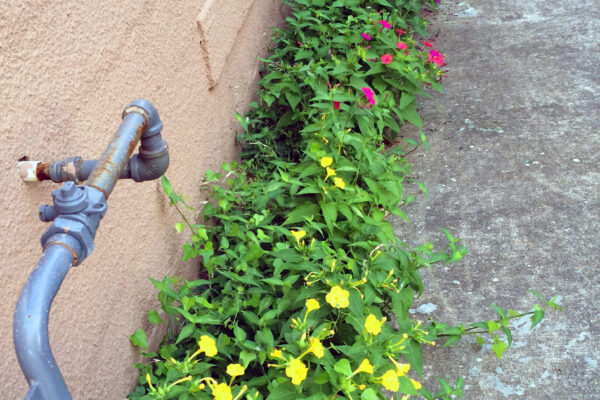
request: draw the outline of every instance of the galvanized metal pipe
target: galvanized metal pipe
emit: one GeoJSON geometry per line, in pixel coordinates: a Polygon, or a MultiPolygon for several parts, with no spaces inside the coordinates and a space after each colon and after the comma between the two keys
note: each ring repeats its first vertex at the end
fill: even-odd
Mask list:
{"type": "Polygon", "coordinates": [[[104,193],[107,200],[121,174],[125,168],[127,163],[136,147],[148,123],[146,115],[142,114],[143,110],[139,109],[126,115],[112,140],[85,184],[95,188],[104,193]]]}
{"type": "Polygon", "coordinates": [[[80,252],[80,243],[74,238],[66,234],[56,234],[51,237],[51,244],[44,251],[43,255],[31,274],[20,295],[16,309],[13,327],[13,339],[19,363],[30,386],[26,400],[70,400],[71,396],[66,385],[51,351],[48,335],[48,320],[52,302],[74,261],[74,253],[80,252]]]}
{"type": "MultiPolygon", "coordinates": [[[[93,170],[84,186],[77,186],[70,180],[62,188],[53,192],[53,206],[42,206],[39,218],[46,222],[55,221],[41,238],[44,253],[24,287],[20,296],[15,313],[13,328],[15,348],[19,362],[30,386],[26,400],[72,400],[69,392],[51,351],[48,336],[48,318],[52,302],[71,266],[80,264],[93,250],[96,231],[100,220],[106,212],[106,201],[119,178],[124,174],[130,174],[134,180],[139,181],[157,178],[163,174],[168,165],[168,146],[161,138],[162,124],[153,105],[145,100],[136,100],[125,109],[122,122],[107,149],[99,160],[93,164],[93,170]],[[128,168],[131,156],[141,137],[144,144],[128,168]]],[[[72,158],[64,165],[65,171],[54,171],[56,175],[70,177],[77,181],[77,166],[81,169],[85,163],[82,159],[72,158]]],[[[25,171],[28,179],[35,180],[29,175],[46,174],[48,166],[35,166],[35,170],[21,170],[21,178],[25,171]]],[[[89,162],[85,168],[92,166],[89,162]]]]}

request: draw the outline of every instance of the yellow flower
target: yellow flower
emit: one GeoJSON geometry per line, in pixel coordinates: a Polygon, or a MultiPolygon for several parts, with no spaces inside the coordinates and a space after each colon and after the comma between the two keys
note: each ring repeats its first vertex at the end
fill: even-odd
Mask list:
{"type": "Polygon", "coordinates": [[[325,180],[325,181],[331,176],[335,176],[336,174],[335,169],[331,169],[333,168],[326,167],[326,170],[327,174],[325,180]]]}
{"type": "Polygon", "coordinates": [[[306,377],[308,369],[300,359],[292,359],[289,365],[285,370],[287,376],[291,378],[293,385],[299,385],[306,377]]]}
{"type": "Polygon", "coordinates": [[[359,366],[354,372],[353,375],[357,374],[361,372],[365,372],[369,374],[373,374],[374,370],[374,368],[371,364],[368,359],[364,359],[359,366]]]}
{"type": "Polygon", "coordinates": [[[310,298],[312,299],[307,299],[306,302],[307,314],[311,312],[320,308],[320,305],[317,299],[310,298]]]}
{"type": "Polygon", "coordinates": [[[242,365],[238,364],[229,364],[226,369],[226,373],[232,377],[240,376],[244,375],[245,371],[245,369],[242,365]]]}
{"type": "Polygon", "coordinates": [[[381,377],[382,379],[382,384],[387,390],[394,391],[394,392],[398,391],[400,384],[399,386],[398,376],[394,370],[392,369],[391,369],[384,373],[385,374],[381,377]]]}
{"type": "Polygon", "coordinates": [[[411,383],[413,384],[414,388],[418,390],[422,388],[421,382],[420,384],[419,382],[412,379],[410,379],[411,383]]]}
{"type": "Polygon", "coordinates": [[[321,342],[318,338],[311,337],[310,340],[310,346],[307,352],[309,351],[313,353],[316,357],[320,359],[324,356],[324,348],[321,342]]]}
{"type": "Polygon", "coordinates": [[[385,321],[387,319],[384,317],[380,320],[378,320],[376,316],[373,314],[369,314],[367,318],[366,319],[364,326],[366,331],[372,335],[375,336],[381,333],[381,327],[385,321]]]}
{"type": "Polygon", "coordinates": [[[146,376],[146,380],[147,382],[149,387],[153,390],[155,390],[151,382],[151,378],[149,373],[147,373],[146,376]]]}
{"type": "Polygon", "coordinates": [[[396,361],[390,356],[387,357],[393,362],[396,367],[396,372],[398,376],[404,376],[410,369],[410,364],[403,364],[399,363],[396,361]]]}
{"type": "Polygon", "coordinates": [[[333,158],[331,157],[322,157],[320,161],[320,165],[324,168],[326,168],[330,166],[333,162],[333,158]]]}
{"type": "Polygon", "coordinates": [[[270,354],[271,357],[274,358],[278,358],[283,359],[283,355],[281,350],[275,348],[270,354]]]}
{"type": "Polygon", "coordinates": [[[349,291],[342,289],[339,285],[335,285],[337,286],[332,287],[330,291],[326,296],[326,300],[332,307],[337,308],[345,308],[349,306],[349,291]]]}
{"type": "Polygon", "coordinates": [[[300,244],[300,239],[302,239],[305,235],[306,237],[306,231],[302,230],[297,231],[291,230],[293,231],[290,231],[292,235],[296,240],[298,244],[299,246],[300,244]]]}
{"type": "Polygon", "coordinates": [[[216,385],[215,385],[213,389],[212,390],[212,395],[214,396],[214,400],[233,400],[233,398],[231,390],[229,386],[225,383],[220,383],[216,385]]]}
{"type": "Polygon", "coordinates": [[[211,357],[215,356],[217,354],[217,350],[216,343],[212,338],[206,335],[202,335],[198,341],[199,351],[201,352],[205,352],[206,356],[211,357]]]}
{"type": "Polygon", "coordinates": [[[333,178],[335,186],[341,189],[345,189],[345,185],[346,185],[343,179],[341,178],[336,177],[334,178],[333,178]]]}

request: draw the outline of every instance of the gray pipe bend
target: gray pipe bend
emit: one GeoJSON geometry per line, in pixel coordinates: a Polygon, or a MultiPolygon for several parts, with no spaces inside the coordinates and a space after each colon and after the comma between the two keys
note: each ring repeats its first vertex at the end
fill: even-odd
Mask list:
{"type": "Polygon", "coordinates": [[[77,255],[80,250],[80,245],[77,239],[65,234],[55,234],[49,238],[48,243],[62,242],[64,244],[51,244],[45,248],[43,255],[31,274],[21,293],[16,308],[13,327],[13,335],[15,348],[20,366],[30,386],[26,400],[70,400],[71,396],[66,385],[51,351],[48,335],[48,322],[51,305],[53,300],[72,265],[74,258],[72,251],[77,255]]]}

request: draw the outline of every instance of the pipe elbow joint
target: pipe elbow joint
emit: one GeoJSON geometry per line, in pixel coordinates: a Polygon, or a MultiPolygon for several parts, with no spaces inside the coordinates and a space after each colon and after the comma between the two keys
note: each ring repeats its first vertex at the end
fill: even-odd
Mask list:
{"type": "Polygon", "coordinates": [[[123,118],[128,114],[132,112],[137,112],[141,114],[146,118],[147,122],[147,126],[142,135],[142,138],[147,138],[159,134],[162,130],[163,125],[161,120],[156,109],[151,102],[143,99],[137,99],[132,102],[127,106],[123,112],[123,118]]]}
{"type": "Polygon", "coordinates": [[[141,142],[138,154],[134,155],[129,161],[128,166],[128,170],[132,179],[136,182],[140,182],[157,179],[165,173],[169,164],[168,143],[162,139],[161,131],[163,126],[157,111],[153,105],[147,100],[139,99],[129,104],[124,111],[124,116],[131,112],[138,112],[145,116],[147,122],[147,126],[141,136],[141,142]]]}
{"type": "Polygon", "coordinates": [[[169,164],[169,159],[168,146],[166,142],[163,142],[164,148],[159,153],[151,154],[147,154],[140,148],[140,153],[135,155],[130,159],[129,164],[130,177],[136,182],[142,182],[156,179],[162,176],[168,168],[169,164]]]}

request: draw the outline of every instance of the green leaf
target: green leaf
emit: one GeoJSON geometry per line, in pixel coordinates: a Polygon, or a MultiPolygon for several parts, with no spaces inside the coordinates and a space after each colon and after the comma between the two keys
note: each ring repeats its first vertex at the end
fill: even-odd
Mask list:
{"type": "Polygon", "coordinates": [[[479,346],[483,346],[485,343],[485,339],[482,337],[478,335],[474,335],[474,337],[476,341],[479,346]]]}
{"type": "Polygon", "coordinates": [[[297,207],[287,215],[287,217],[283,224],[283,225],[287,225],[299,222],[304,221],[306,217],[313,216],[319,212],[319,207],[314,203],[307,201],[297,207]]]}
{"type": "Polygon", "coordinates": [[[435,376],[437,377],[435,378],[439,381],[441,390],[436,394],[436,397],[439,397],[451,394],[453,391],[452,387],[447,383],[447,381],[440,377],[435,376]]]}
{"type": "Polygon", "coordinates": [[[175,343],[176,344],[180,343],[180,342],[188,337],[194,332],[195,328],[194,324],[187,324],[181,331],[175,343]]]}
{"type": "Polygon", "coordinates": [[[321,385],[321,384],[325,384],[331,381],[328,373],[325,372],[319,375],[314,379],[314,383],[321,385]]]}
{"type": "Polygon", "coordinates": [[[502,355],[507,348],[507,345],[504,341],[500,340],[498,336],[494,336],[494,342],[492,346],[492,350],[496,353],[497,358],[499,359],[503,356],[502,355]]]}
{"type": "Polygon", "coordinates": [[[531,325],[530,329],[532,329],[542,321],[545,315],[543,308],[542,310],[538,305],[534,305],[534,313],[532,317],[531,318],[531,325]]]}
{"type": "Polygon", "coordinates": [[[447,347],[452,345],[460,341],[461,337],[460,335],[456,335],[454,336],[449,336],[443,346],[443,347],[447,347]]]}
{"type": "Polygon", "coordinates": [[[295,110],[300,102],[301,98],[301,95],[297,93],[288,90],[288,91],[284,92],[289,105],[291,106],[291,108],[295,110]]]}
{"type": "Polygon", "coordinates": [[[350,364],[348,360],[343,358],[338,361],[334,366],[334,370],[344,376],[351,376],[352,374],[352,370],[350,364]]]}
{"type": "Polygon", "coordinates": [[[182,232],[184,228],[184,224],[179,222],[175,224],[175,229],[177,233],[181,233],[182,232]]]}
{"type": "Polygon", "coordinates": [[[173,193],[172,186],[166,175],[162,175],[161,180],[162,187],[164,192],[167,196],[169,196],[173,193]]]}
{"type": "Polygon", "coordinates": [[[407,92],[403,92],[400,100],[399,109],[403,109],[410,105],[410,104],[414,102],[415,98],[414,94],[409,93],[407,92]]]}
{"type": "Polygon", "coordinates": [[[411,365],[414,371],[420,376],[422,376],[423,368],[423,362],[422,349],[421,344],[414,340],[410,340],[407,348],[408,352],[405,355],[406,359],[411,365]]]}
{"type": "Polygon", "coordinates": [[[420,128],[422,128],[423,125],[422,120],[415,107],[407,107],[401,111],[402,118],[406,120],[412,124],[420,128]]]}
{"type": "Polygon", "coordinates": [[[368,388],[361,393],[361,400],[377,400],[379,399],[375,391],[371,388],[368,388]]]}
{"type": "Polygon", "coordinates": [[[321,207],[324,218],[328,227],[330,231],[333,231],[333,228],[335,223],[337,219],[337,207],[335,203],[328,202],[330,203],[321,203],[321,207]]]}
{"type": "Polygon", "coordinates": [[[487,322],[487,328],[490,334],[500,329],[501,327],[502,326],[498,323],[492,320],[488,321],[487,322]]]}
{"type": "Polygon", "coordinates": [[[247,135],[248,133],[249,118],[248,117],[244,117],[237,112],[234,112],[235,117],[244,130],[247,135]]]}
{"type": "Polygon", "coordinates": [[[545,302],[543,303],[548,303],[548,301],[540,292],[536,290],[530,289],[530,292],[537,296],[539,298],[545,302]]]}
{"type": "Polygon", "coordinates": [[[151,309],[148,313],[148,321],[155,325],[163,323],[165,323],[165,321],[161,319],[157,311],[153,309],[151,309]]]}
{"type": "Polygon", "coordinates": [[[147,340],[146,336],[145,331],[141,329],[137,329],[134,334],[130,336],[130,340],[133,345],[141,348],[147,350],[148,348],[147,340]]]}
{"type": "Polygon", "coordinates": [[[490,303],[490,305],[502,319],[506,319],[508,318],[505,310],[502,308],[492,303],[490,303]]]}
{"type": "Polygon", "coordinates": [[[242,329],[236,324],[233,329],[235,338],[240,342],[244,342],[246,339],[246,332],[242,329]]]}
{"type": "Polygon", "coordinates": [[[240,358],[242,361],[243,366],[246,368],[249,364],[250,362],[254,361],[257,357],[256,353],[254,352],[250,352],[243,350],[240,353],[240,358]]]}

